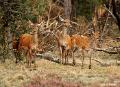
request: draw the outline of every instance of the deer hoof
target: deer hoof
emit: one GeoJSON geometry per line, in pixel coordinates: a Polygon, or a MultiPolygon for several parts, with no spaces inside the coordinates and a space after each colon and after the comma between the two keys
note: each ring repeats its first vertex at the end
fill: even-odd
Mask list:
{"type": "Polygon", "coordinates": [[[67,63],[64,63],[64,65],[67,65],[67,63]]]}
{"type": "Polygon", "coordinates": [[[91,69],[91,65],[89,65],[89,69],[91,69]]]}
{"type": "Polygon", "coordinates": [[[73,65],[76,65],[76,63],[77,62],[73,61],[73,65]]]}

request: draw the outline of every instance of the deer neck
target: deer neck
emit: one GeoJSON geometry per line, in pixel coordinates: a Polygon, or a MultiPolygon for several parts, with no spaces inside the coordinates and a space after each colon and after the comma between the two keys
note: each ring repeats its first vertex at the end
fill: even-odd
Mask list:
{"type": "Polygon", "coordinates": [[[32,36],[33,38],[33,44],[34,44],[38,45],[38,27],[35,27],[35,31],[34,31],[32,36]]]}
{"type": "Polygon", "coordinates": [[[67,35],[67,27],[64,27],[63,30],[63,35],[67,35]]]}

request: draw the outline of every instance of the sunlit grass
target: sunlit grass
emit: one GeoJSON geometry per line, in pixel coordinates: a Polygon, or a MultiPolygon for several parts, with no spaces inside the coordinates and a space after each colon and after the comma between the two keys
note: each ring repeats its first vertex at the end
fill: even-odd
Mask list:
{"type": "Polygon", "coordinates": [[[24,83],[24,84],[27,83],[32,80],[33,77],[38,76],[42,77],[43,79],[46,75],[51,74],[55,74],[63,79],[62,80],[62,81],[77,82],[78,82],[88,85],[86,84],[91,84],[96,82],[97,83],[101,83],[108,82],[109,80],[109,76],[120,76],[120,67],[118,66],[113,66],[103,67],[99,65],[93,64],[92,66],[92,70],[88,69],[88,65],[85,65],[84,69],[81,69],[81,65],[79,64],[75,65],[77,66],[67,65],[63,65],[46,60],[42,59],[38,59],[37,62],[37,66],[36,70],[31,70],[25,67],[27,65],[23,63],[17,64],[16,65],[13,61],[9,60],[4,64],[0,64],[0,87],[18,87],[24,83]]]}

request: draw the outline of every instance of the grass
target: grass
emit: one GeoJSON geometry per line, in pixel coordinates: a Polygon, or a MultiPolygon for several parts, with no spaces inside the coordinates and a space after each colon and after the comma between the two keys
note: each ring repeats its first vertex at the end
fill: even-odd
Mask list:
{"type": "MultiPolygon", "coordinates": [[[[110,82],[111,80],[114,84],[116,80],[117,84],[115,87],[117,87],[118,83],[119,83],[120,84],[119,80],[120,80],[119,76],[120,78],[120,66],[114,66],[102,67],[99,65],[95,64],[93,65],[91,71],[90,69],[86,69],[88,68],[86,64],[84,68],[85,69],[81,69],[81,65],[79,65],[79,64],[75,66],[65,65],[58,64],[47,60],[41,59],[37,59],[37,66],[36,70],[30,70],[30,69],[25,67],[26,65],[22,63],[16,64],[12,61],[14,60],[7,60],[5,64],[0,64],[0,87],[22,87],[30,83],[35,81],[40,82],[37,80],[33,80],[38,77],[41,78],[38,80],[42,81],[42,79],[46,81],[50,76],[47,75],[52,75],[56,78],[55,76],[60,77],[61,79],[60,81],[61,83],[65,81],[66,82],[73,83],[77,83],[81,84],[86,87],[91,86],[89,87],[98,87],[98,84],[102,84],[103,85],[110,82]],[[118,82],[117,81],[118,79],[118,82]],[[94,83],[94,86],[93,85],[94,83]]],[[[51,84],[49,83],[45,82],[48,84],[51,84]]],[[[106,86],[104,87],[108,87],[110,86],[106,86]]],[[[75,87],[77,86],[72,86],[75,87]]],[[[33,85],[32,87],[34,87],[33,85]]],[[[51,85],[50,87],[52,87],[51,85]]],[[[59,87],[61,87],[60,85],[59,87]]]]}

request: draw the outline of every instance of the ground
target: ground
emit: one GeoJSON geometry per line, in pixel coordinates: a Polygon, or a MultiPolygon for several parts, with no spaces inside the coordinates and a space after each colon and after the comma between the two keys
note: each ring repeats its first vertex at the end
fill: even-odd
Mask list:
{"type": "Polygon", "coordinates": [[[70,65],[63,65],[53,62],[43,59],[37,58],[37,67],[35,68],[29,69],[31,68],[26,68],[26,65],[23,63],[15,64],[13,60],[11,59],[7,60],[6,63],[0,63],[0,87],[120,87],[120,66],[115,65],[107,66],[101,66],[100,64],[96,63],[93,62],[92,69],[88,69],[88,65],[86,63],[84,69],[81,69],[81,64],[78,63],[78,64],[74,66],[70,65]]]}

